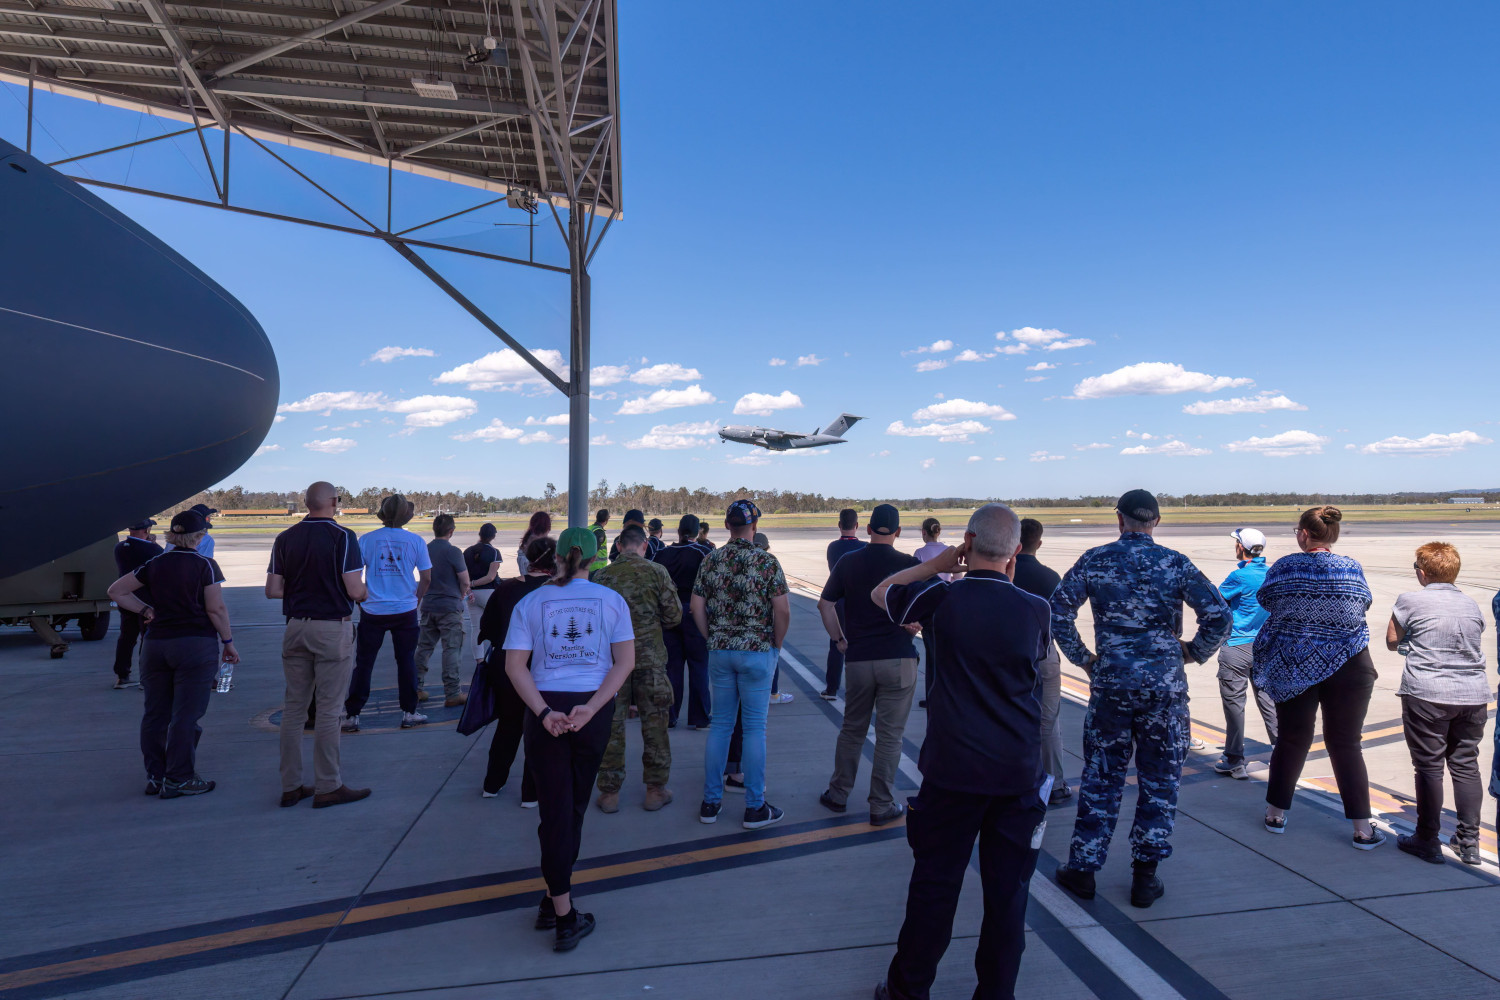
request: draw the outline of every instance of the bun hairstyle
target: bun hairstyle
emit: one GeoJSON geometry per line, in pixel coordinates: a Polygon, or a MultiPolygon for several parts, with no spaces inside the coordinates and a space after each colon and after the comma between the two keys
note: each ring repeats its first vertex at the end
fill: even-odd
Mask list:
{"type": "Polygon", "coordinates": [[[1298,528],[1307,533],[1310,538],[1325,545],[1330,545],[1336,542],[1339,538],[1342,513],[1338,508],[1330,505],[1324,505],[1311,508],[1303,512],[1298,523],[1298,528]]]}
{"type": "Polygon", "coordinates": [[[531,540],[524,552],[531,567],[553,573],[557,570],[556,549],[556,543],[554,539],[544,537],[531,540]]]}
{"type": "Polygon", "coordinates": [[[414,504],[401,494],[397,493],[383,498],[378,508],[377,517],[385,527],[398,528],[403,526],[410,521],[414,514],[414,504]]]}

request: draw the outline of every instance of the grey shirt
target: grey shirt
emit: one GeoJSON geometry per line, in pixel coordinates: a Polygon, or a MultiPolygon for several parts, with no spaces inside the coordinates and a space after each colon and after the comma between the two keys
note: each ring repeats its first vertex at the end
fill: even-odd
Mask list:
{"type": "Polygon", "coordinates": [[[1401,594],[1394,603],[1393,616],[1398,625],[1405,630],[1405,640],[1410,646],[1397,695],[1412,695],[1428,702],[1447,705],[1480,705],[1489,702],[1490,692],[1481,640],[1485,625],[1479,605],[1451,583],[1430,583],[1421,590],[1401,594]]]}
{"type": "Polygon", "coordinates": [[[428,543],[428,551],[432,565],[431,580],[428,590],[422,599],[420,609],[424,613],[441,613],[461,611],[464,606],[457,574],[467,572],[462,552],[447,539],[434,539],[428,543]]]}

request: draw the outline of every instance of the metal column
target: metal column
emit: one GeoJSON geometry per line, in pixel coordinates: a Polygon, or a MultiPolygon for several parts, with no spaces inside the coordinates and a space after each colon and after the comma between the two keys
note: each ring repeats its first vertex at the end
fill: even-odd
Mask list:
{"type": "Polygon", "coordinates": [[[583,213],[576,204],[570,207],[568,228],[570,263],[570,365],[568,385],[569,407],[569,428],[568,521],[570,527],[586,527],[589,523],[589,451],[590,437],[589,414],[590,392],[590,281],[586,267],[587,247],[583,213]]]}

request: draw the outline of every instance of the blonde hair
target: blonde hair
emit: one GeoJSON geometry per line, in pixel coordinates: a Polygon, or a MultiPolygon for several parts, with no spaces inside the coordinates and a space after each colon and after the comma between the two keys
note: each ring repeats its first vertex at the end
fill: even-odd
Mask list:
{"type": "Polygon", "coordinates": [[[196,550],[203,537],[208,532],[204,531],[181,533],[176,532],[169,528],[165,534],[165,540],[171,545],[191,550],[196,550]]]}
{"type": "Polygon", "coordinates": [[[1417,565],[1429,582],[1442,583],[1452,583],[1456,581],[1461,567],[1461,560],[1457,549],[1451,544],[1437,541],[1424,544],[1415,551],[1417,565]]]}

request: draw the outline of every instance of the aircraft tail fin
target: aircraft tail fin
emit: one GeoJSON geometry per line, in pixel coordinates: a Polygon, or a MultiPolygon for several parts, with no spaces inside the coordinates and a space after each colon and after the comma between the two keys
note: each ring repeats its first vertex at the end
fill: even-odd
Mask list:
{"type": "Polygon", "coordinates": [[[854,424],[865,418],[847,413],[843,413],[826,427],[817,432],[822,435],[828,435],[841,438],[854,424]]]}

